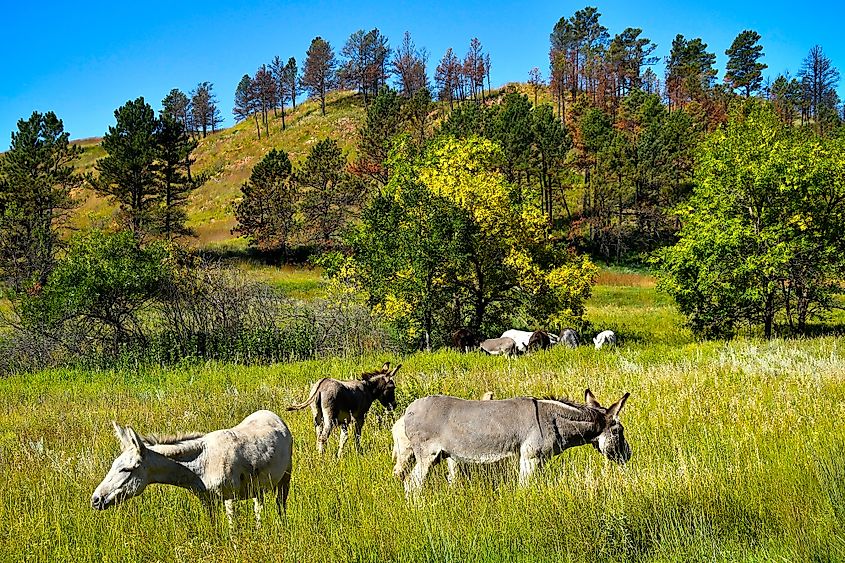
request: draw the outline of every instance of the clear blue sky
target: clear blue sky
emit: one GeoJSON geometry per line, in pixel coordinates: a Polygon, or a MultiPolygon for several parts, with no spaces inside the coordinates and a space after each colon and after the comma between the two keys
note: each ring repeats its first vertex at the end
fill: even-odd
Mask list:
{"type": "Polygon", "coordinates": [[[495,0],[442,2],[379,1],[375,2],[329,1],[239,2],[212,0],[171,2],[7,2],[0,23],[0,148],[6,150],[17,120],[35,111],[55,111],[73,138],[101,136],[114,121],[113,111],[128,100],[143,95],[157,110],[168,91],[175,86],[187,92],[203,80],[213,82],[227,126],[232,124],[231,110],[234,91],[239,79],[276,55],[285,59],[294,55],[300,63],[313,36],[321,35],[339,51],[350,32],[378,27],[396,47],[407,29],[418,46],[429,49],[429,75],[448,46],[463,56],[472,37],[478,37],[491,56],[493,85],[526,80],[530,69],[536,65],[547,75],[549,34],[557,21],[588,5],[596,5],[611,36],[629,26],[639,28],[658,45],[657,56],[667,56],[673,37],[679,32],[688,38],[701,37],[716,54],[720,81],[724,75],[725,51],[739,31],[752,28],[761,34],[770,77],[787,70],[795,74],[810,48],[816,43],[843,73],[840,95],[845,91],[845,43],[842,39],[845,3],[825,1],[806,6],[792,2],[754,2],[717,0],[688,2],[669,2],[617,0],[597,2],[507,2],[495,0]]]}

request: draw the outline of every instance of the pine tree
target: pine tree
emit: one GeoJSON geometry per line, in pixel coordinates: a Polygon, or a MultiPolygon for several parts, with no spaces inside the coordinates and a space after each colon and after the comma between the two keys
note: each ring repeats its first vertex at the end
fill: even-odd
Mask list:
{"type": "Polygon", "coordinates": [[[284,151],[273,149],[254,167],[249,179],[242,187],[242,198],[235,206],[235,213],[238,225],[232,232],[247,236],[250,244],[263,251],[280,252],[284,260],[297,229],[296,214],[299,198],[296,184],[293,180],[290,160],[284,151]]]}
{"type": "Polygon", "coordinates": [[[436,69],[435,74],[435,84],[437,91],[438,98],[443,101],[449,100],[450,110],[454,109],[454,101],[457,96],[458,70],[460,62],[456,55],[453,52],[452,48],[448,48],[436,69]]]}
{"type": "Polygon", "coordinates": [[[187,215],[185,209],[189,193],[200,186],[207,178],[203,175],[193,179],[190,174],[190,165],[193,161],[191,154],[198,144],[196,140],[190,137],[182,122],[167,115],[162,115],[159,120],[156,134],[157,148],[157,167],[160,196],[158,230],[166,239],[171,240],[180,235],[189,235],[193,232],[185,226],[187,215]]]}
{"type": "MultiPolygon", "coordinates": [[[[282,124],[282,130],[286,130],[285,111],[285,104],[290,97],[287,88],[285,72],[286,68],[285,64],[281,60],[277,55],[271,62],[270,67],[270,71],[274,82],[274,86],[276,91],[275,95],[277,104],[281,108],[282,124]]],[[[274,116],[276,113],[276,109],[274,106],[274,116]]]]}
{"type": "Polygon", "coordinates": [[[323,248],[330,247],[350,217],[353,205],[358,202],[360,194],[346,170],[346,160],[337,142],[331,139],[325,139],[313,145],[306,159],[296,173],[296,181],[302,191],[302,202],[301,209],[311,240],[323,248]]]}
{"type": "Polygon", "coordinates": [[[724,52],[729,58],[726,69],[725,81],[733,89],[744,89],[745,97],[750,97],[752,93],[759,89],[763,80],[762,71],[769,67],[765,64],[758,62],[759,58],[763,56],[763,46],[758,44],[761,37],[758,33],[752,30],[743,30],[734,40],[730,48],[724,52]]]}
{"type": "Polygon", "coordinates": [[[182,122],[186,129],[190,129],[190,101],[187,95],[178,89],[174,87],[162,101],[162,106],[161,115],[167,115],[182,122]]]}
{"type": "Polygon", "coordinates": [[[233,111],[236,122],[240,122],[248,119],[253,116],[255,121],[259,141],[261,136],[261,131],[257,116],[257,101],[255,97],[255,90],[252,78],[246,73],[239,83],[236,90],[233,111]]]}
{"type": "Polygon", "coordinates": [[[392,69],[398,80],[400,91],[405,98],[410,98],[419,90],[427,88],[428,80],[426,73],[428,54],[425,49],[417,49],[411,38],[410,33],[406,31],[401,45],[395,54],[392,64],[392,69]]]}
{"type": "Polygon", "coordinates": [[[61,243],[59,231],[66,223],[69,213],[76,205],[71,192],[83,184],[83,178],[74,171],[73,161],[83,152],[80,148],[70,144],[62,122],[53,112],[42,113],[34,112],[28,120],[18,120],[18,131],[13,133],[9,150],[0,159],[0,278],[7,286],[16,291],[43,286],[54,265],[55,254],[61,243]]]}
{"type": "Polygon", "coordinates": [[[297,94],[300,90],[300,78],[298,73],[298,69],[295,57],[290,57],[285,67],[284,79],[286,86],[286,90],[291,100],[293,109],[296,110],[296,98],[297,94]]]}
{"type": "Polygon", "coordinates": [[[838,116],[836,110],[839,100],[836,90],[840,76],[839,71],[833,66],[831,61],[823,52],[821,47],[817,45],[812,48],[803,62],[799,75],[804,90],[803,101],[808,109],[809,117],[814,120],[817,131],[821,133],[827,129],[827,124],[833,121],[838,121],[838,116]]]}
{"type": "Polygon", "coordinates": [[[119,205],[125,226],[140,240],[155,231],[156,213],[160,196],[157,179],[156,159],[158,155],[157,146],[158,121],[152,108],[142,96],[114,110],[116,122],[103,137],[102,146],[107,155],[97,162],[98,177],[92,181],[92,186],[97,193],[110,199],[119,205]]]}
{"type": "Polygon", "coordinates": [[[333,88],[336,80],[336,61],[331,45],[320,37],[316,37],[312,42],[306,54],[306,59],[301,84],[310,91],[312,96],[319,96],[321,103],[321,113],[325,116],[325,100],[327,92],[333,88]]]}

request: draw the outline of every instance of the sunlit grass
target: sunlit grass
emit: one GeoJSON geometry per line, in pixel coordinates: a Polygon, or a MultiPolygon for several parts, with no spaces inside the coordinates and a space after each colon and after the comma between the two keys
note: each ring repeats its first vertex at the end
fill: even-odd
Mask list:
{"type": "Polygon", "coordinates": [[[804,341],[667,344],[628,344],[616,351],[556,350],[514,360],[443,351],[406,357],[341,358],[264,367],[209,365],[96,372],[57,370],[0,380],[0,465],[6,482],[0,493],[0,551],[8,559],[79,560],[485,560],[836,560],[844,556],[845,447],[840,427],[845,401],[845,364],[837,338],[804,341]],[[284,413],[284,407],[305,397],[310,383],[323,376],[346,378],[390,359],[404,362],[399,377],[400,408],[417,396],[440,392],[472,398],[491,388],[501,397],[526,394],[579,396],[587,385],[605,402],[633,392],[622,418],[635,456],[624,469],[610,464],[589,447],[567,451],[547,466],[527,489],[517,489],[510,474],[494,477],[479,475],[451,489],[445,484],[442,467],[435,471],[419,505],[408,504],[391,472],[389,427],[396,414],[383,414],[377,406],[365,429],[363,458],[350,450],[342,460],[316,454],[309,412],[284,413]],[[262,530],[253,530],[249,504],[243,503],[236,537],[212,530],[197,500],[179,489],[155,486],[119,508],[100,513],[89,508],[89,496],[119,449],[107,423],[113,418],[144,432],[226,428],[260,407],[282,413],[295,437],[293,488],[286,522],[280,522],[269,505],[262,530]]]}
{"type": "MultiPolygon", "coordinates": [[[[5,476],[0,498],[0,551],[7,560],[140,561],[513,561],[835,561],[845,559],[845,445],[840,423],[845,415],[845,366],[841,338],[763,341],[697,342],[684,330],[671,303],[631,271],[628,278],[603,277],[589,303],[586,314],[596,327],[618,329],[623,343],[617,350],[558,349],[512,360],[444,350],[399,358],[383,354],[251,367],[212,363],[165,368],[145,366],[102,371],[56,369],[0,380],[0,471],[5,476]],[[499,398],[524,394],[580,397],[587,386],[607,403],[629,390],[633,394],[621,415],[635,455],[626,467],[613,466],[588,446],[567,451],[547,465],[527,488],[517,488],[513,467],[476,472],[453,488],[446,485],[443,467],[435,467],[420,503],[407,503],[392,473],[390,425],[415,397],[438,393],[474,398],[491,389],[499,398]],[[206,431],[231,426],[260,407],[282,414],[294,434],[294,475],[286,520],[280,520],[269,502],[261,530],[254,529],[250,503],[242,503],[236,534],[213,529],[199,502],[183,490],[159,485],[116,508],[100,513],[89,508],[90,495],[119,449],[108,422],[113,419],[144,432],[206,431]],[[306,397],[311,383],[324,376],[345,379],[389,361],[404,363],[398,375],[398,413],[385,413],[377,403],[364,429],[364,457],[350,449],[342,459],[316,454],[310,411],[287,413],[283,408],[306,397]]],[[[251,276],[282,287],[310,286],[305,296],[322,282],[318,271],[273,268],[246,261],[239,265],[251,276]]]]}

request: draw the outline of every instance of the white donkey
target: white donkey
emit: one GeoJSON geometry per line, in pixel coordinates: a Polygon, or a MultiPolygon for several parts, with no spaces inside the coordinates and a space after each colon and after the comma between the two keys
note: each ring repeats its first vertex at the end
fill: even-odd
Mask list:
{"type": "Polygon", "coordinates": [[[264,493],[275,490],[279,515],[284,512],[291,480],[292,435],[282,419],[273,412],[262,410],[251,414],[235,427],[203,434],[183,435],[165,438],[149,437],[142,438],[130,427],[122,427],[113,421],[114,430],[122,445],[122,452],[114,461],[109,471],[92,495],[91,504],[94,509],[103,510],[142,493],[147,485],[155,483],[175,485],[192,491],[205,505],[214,524],[217,520],[216,506],[222,501],[225,505],[230,528],[234,528],[234,501],[253,498],[256,524],[260,525],[264,493]]]}

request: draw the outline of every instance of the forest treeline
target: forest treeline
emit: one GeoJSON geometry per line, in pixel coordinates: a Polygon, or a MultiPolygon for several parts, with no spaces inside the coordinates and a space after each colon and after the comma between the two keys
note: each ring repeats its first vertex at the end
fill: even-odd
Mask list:
{"type": "MultiPolygon", "coordinates": [[[[474,37],[463,59],[448,48],[429,79],[428,54],[406,33],[396,50],[378,29],[352,33],[337,56],[328,40],[315,37],[299,70],[296,59],[277,56],[238,82],[233,113],[238,121],[253,120],[256,135],[269,137],[272,118],[287,128],[286,111],[305,93],[327,111],[326,96],[334,89],[355,89],[367,111],[351,158],[330,137],[314,143],[300,163],[274,148],[256,165],[233,206],[239,235],[277,261],[304,247],[327,272],[345,304],[312,308],[273,298],[256,286],[235,281],[183,249],[188,194],[208,179],[191,168],[198,139],[219,128],[220,114],[212,83],[202,82],[189,95],[173,88],[158,113],[141,97],[120,107],[101,144],[107,155],[96,163],[96,174],[81,175],[72,166],[79,153],[53,112],[22,119],[0,164],[0,272],[11,306],[6,321],[29,346],[81,351],[156,348],[160,357],[229,356],[226,341],[259,348],[274,358],[314,353],[340,325],[323,314],[329,310],[369,330],[386,331],[396,346],[440,346],[457,327],[493,334],[505,326],[552,327],[580,325],[597,271],[590,258],[620,262],[650,261],[662,274],[661,286],[675,298],[694,332],[725,337],[746,326],[762,326],[765,335],[806,332],[809,322],[837,306],[843,272],[843,134],[837,70],[818,45],[810,50],[798,75],[766,79],[762,37],[751,29],[741,32],[729,47],[723,81],[717,81],[716,57],[701,38],[675,37],[661,78],[654,71],[656,45],[634,27],[611,36],[596,8],[588,7],[558,21],[551,30],[547,78],[538,66],[529,71],[527,86],[490,87],[491,56],[474,37]],[[64,237],[77,188],[87,186],[119,206],[117,233],[97,229],[64,237]]],[[[359,333],[354,346],[374,339],[359,333]]]]}

